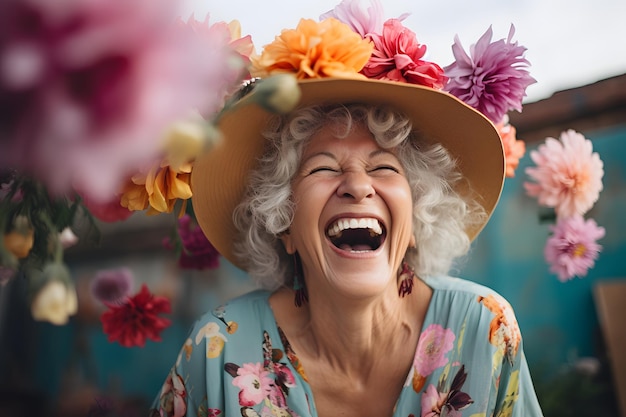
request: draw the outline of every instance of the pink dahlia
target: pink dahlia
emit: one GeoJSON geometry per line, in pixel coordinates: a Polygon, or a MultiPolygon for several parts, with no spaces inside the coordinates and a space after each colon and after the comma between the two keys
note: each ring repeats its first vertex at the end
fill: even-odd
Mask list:
{"type": "Polygon", "coordinates": [[[325,13],[320,16],[320,21],[329,18],[334,18],[350,26],[352,30],[358,33],[364,38],[371,34],[381,34],[384,20],[382,3],[378,0],[370,0],[371,5],[365,10],[361,7],[360,0],[342,0],[340,4],[330,11],[325,13]]]}
{"type": "Polygon", "coordinates": [[[550,265],[550,271],[556,274],[562,283],[577,276],[582,277],[586,276],[588,270],[593,267],[602,247],[596,241],[605,236],[605,229],[601,227],[592,219],[586,220],[580,215],[558,219],[557,224],[551,227],[552,235],[548,238],[544,251],[545,259],[550,265]]]}
{"type": "Polygon", "coordinates": [[[500,123],[507,112],[511,110],[521,111],[523,98],[527,87],[537,81],[530,76],[528,69],[530,65],[529,61],[523,57],[526,48],[510,41],[514,34],[514,27],[512,24],[507,38],[492,42],[492,30],[491,25],[481,37],[476,44],[471,45],[469,56],[465,51],[457,35],[452,50],[456,61],[443,69],[450,80],[444,89],[484,114],[495,123],[500,123]]]}
{"type": "Polygon", "coordinates": [[[76,188],[84,191],[96,199],[107,200],[117,192],[125,179],[138,166],[159,152],[164,129],[191,109],[214,111],[222,101],[221,95],[239,76],[244,63],[231,58],[233,50],[221,37],[208,46],[173,23],[180,1],[164,0],[111,1],[107,0],[3,0],[0,4],[0,136],[0,166],[14,168],[44,182],[53,193],[61,194],[76,188]]]}
{"type": "Polygon", "coordinates": [[[434,63],[422,60],[426,52],[426,46],[419,43],[414,32],[403,26],[399,19],[389,19],[384,24],[382,34],[371,34],[370,36],[374,44],[374,50],[371,57],[361,72],[368,78],[388,80],[422,85],[437,89],[441,89],[448,80],[440,66],[434,63]]]}
{"type": "Polygon", "coordinates": [[[602,189],[603,164],[598,154],[592,151],[592,143],[581,134],[572,130],[561,132],[560,141],[553,138],[547,138],[544,144],[540,145],[536,151],[531,151],[530,155],[536,167],[526,167],[526,174],[537,183],[525,182],[524,186],[528,194],[533,197],[537,197],[539,204],[546,207],[554,208],[558,216],[569,217],[576,214],[583,215],[591,208],[597,200],[602,189]]]}

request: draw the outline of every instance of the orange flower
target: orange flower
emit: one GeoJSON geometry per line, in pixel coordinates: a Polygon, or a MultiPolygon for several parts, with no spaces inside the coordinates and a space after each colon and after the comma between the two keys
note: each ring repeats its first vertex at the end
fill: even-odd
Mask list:
{"type": "Polygon", "coordinates": [[[515,171],[519,164],[519,160],[522,158],[526,151],[525,144],[522,140],[516,140],[516,128],[508,123],[505,117],[505,121],[496,125],[503,144],[506,164],[506,177],[511,178],[515,176],[515,171]]]}
{"type": "Polygon", "coordinates": [[[147,175],[137,175],[132,178],[125,188],[121,198],[121,205],[131,210],[143,210],[148,208],[147,214],[152,215],[172,212],[177,201],[183,199],[183,204],[180,211],[180,215],[184,214],[186,202],[192,195],[190,184],[191,170],[192,165],[190,163],[182,164],[177,170],[163,161],[159,166],[154,166],[148,171],[147,175]]]}
{"type": "Polygon", "coordinates": [[[485,297],[479,296],[477,301],[489,309],[494,315],[490,325],[489,340],[491,344],[496,346],[503,351],[509,361],[513,361],[519,348],[521,341],[521,333],[515,316],[512,308],[506,300],[499,296],[491,294],[485,297]]]}
{"type": "Polygon", "coordinates": [[[371,56],[373,49],[373,44],[368,39],[364,39],[347,25],[333,18],[329,18],[319,22],[309,19],[301,19],[296,29],[283,30],[280,36],[276,37],[275,41],[265,47],[260,57],[254,60],[254,64],[259,76],[270,75],[276,73],[291,73],[295,72],[298,79],[311,78],[337,77],[348,78],[364,78],[359,72],[365,65],[371,56]]]}
{"type": "Polygon", "coordinates": [[[23,233],[19,231],[13,231],[4,235],[4,245],[6,249],[16,257],[20,259],[27,257],[33,245],[34,241],[34,232],[31,228],[23,233]]]}

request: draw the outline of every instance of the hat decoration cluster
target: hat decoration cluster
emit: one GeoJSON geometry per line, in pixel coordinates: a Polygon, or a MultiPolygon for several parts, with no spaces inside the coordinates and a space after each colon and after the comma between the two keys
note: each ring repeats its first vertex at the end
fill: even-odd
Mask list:
{"type": "Polygon", "coordinates": [[[109,309],[100,316],[110,340],[128,346],[143,345],[147,339],[159,340],[159,332],[170,323],[159,314],[171,312],[167,298],[150,293],[145,284],[132,296],[133,276],[126,268],[99,271],[93,278],[90,293],[77,295],[75,282],[64,260],[64,252],[78,241],[77,233],[97,237],[101,222],[124,222],[137,210],[149,215],[172,213],[179,217],[176,232],[163,243],[177,253],[181,269],[211,269],[219,266],[219,255],[198,228],[188,201],[193,197],[190,180],[194,160],[222,139],[217,127],[220,116],[235,104],[241,84],[260,77],[246,100],[277,112],[289,111],[298,101],[297,79],[331,77],[376,79],[415,84],[448,92],[483,113],[500,131],[506,158],[506,176],[513,176],[526,147],[506,118],[509,111],[521,111],[526,88],[536,81],[531,77],[525,48],[513,41],[513,24],[505,38],[494,40],[491,26],[466,52],[458,36],[451,45],[455,61],[444,67],[427,60],[427,48],[403,22],[407,15],[385,19],[380,0],[363,5],[357,0],[345,0],[318,19],[302,19],[294,29],[285,29],[257,55],[250,35],[242,36],[239,23],[177,18],[182,2],[174,0],[136,0],[128,2],[65,0],[63,11],[39,0],[7,0],[0,3],[0,142],[0,283],[26,282],[33,318],[63,325],[92,297],[109,309]]]}

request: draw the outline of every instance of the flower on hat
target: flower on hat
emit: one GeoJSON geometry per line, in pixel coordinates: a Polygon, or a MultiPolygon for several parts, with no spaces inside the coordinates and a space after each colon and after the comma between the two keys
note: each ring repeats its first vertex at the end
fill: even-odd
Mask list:
{"type": "Polygon", "coordinates": [[[381,33],[383,28],[383,8],[381,2],[377,0],[372,0],[369,7],[365,11],[361,6],[359,0],[342,0],[340,4],[333,9],[321,15],[319,20],[324,20],[332,17],[345,23],[351,27],[353,31],[359,34],[364,38],[368,35],[374,33],[381,33]]]}
{"type": "Polygon", "coordinates": [[[493,33],[491,25],[475,44],[471,45],[469,54],[465,52],[457,35],[452,48],[456,61],[445,67],[445,74],[450,78],[444,89],[481,112],[495,123],[500,123],[505,114],[511,110],[521,111],[526,88],[537,81],[530,75],[528,69],[530,63],[524,56],[526,48],[511,41],[515,30],[512,24],[507,38],[491,42],[493,33]]]}
{"type": "Polygon", "coordinates": [[[138,174],[132,177],[123,191],[121,198],[121,205],[129,210],[136,211],[148,209],[146,214],[151,215],[162,213],[171,213],[178,201],[183,201],[179,214],[183,215],[187,200],[192,196],[190,184],[191,163],[182,164],[177,170],[164,161],[152,165],[146,174],[138,174]]]}
{"type": "Polygon", "coordinates": [[[132,297],[127,297],[123,303],[106,303],[108,310],[101,315],[104,333],[108,335],[108,342],[118,342],[125,347],[137,346],[141,347],[145,346],[146,339],[161,341],[160,333],[171,324],[170,320],[159,316],[163,313],[170,313],[171,307],[168,298],[153,295],[144,283],[140,291],[132,297]]]}
{"type": "Polygon", "coordinates": [[[506,177],[515,177],[515,171],[519,164],[519,160],[524,156],[526,149],[525,142],[516,138],[516,128],[508,123],[508,116],[505,115],[501,123],[495,124],[503,145],[505,157],[506,167],[505,173],[506,177]]]}
{"type": "Polygon", "coordinates": [[[602,248],[596,241],[605,236],[605,229],[601,227],[592,219],[585,220],[581,215],[574,215],[570,217],[558,219],[556,225],[550,227],[552,234],[547,240],[544,251],[545,259],[550,265],[550,271],[556,274],[560,281],[564,282],[577,276],[585,277],[589,269],[593,267],[602,248]]]}
{"type": "Polygon", "coordinates": [[[441,67],[434,63],[422,60],[426,52],[426,46],[419,43],[415,33],[404,26],[401,22],[406,16],[406,14],[394,19],[389,19],[383,22],[383,13],[382,4],[378,1],[372,0],[366,13],[361,7],[359,0],[343,0],[337,7],[321,16],[320,19],[335,18],[345,23],[365,39],[370,39],[374,44],[374,49],[370,58],[361,73],[370,78],[424,85],[432,88],[441,89],[447,80],[441,67]]]}
{"type": "Polygon", "coordinates": [[[526,168],[526,173],[534,182],[525,182],[524,186],[529,196],[537,198],[540,205],[555,209],[557,216],[568,217],[578,214],[583,215],[592,207],[597,200],[602,189],[603,164],[598,154],[593,151],[591,141],[585,138],[582,134],[570,129],[561,133],[559,140],[550,137],[534,151],[529,154],[536,166],[526,168]]]}
{"type": "Polygon", "coordinates": [[[367,78],[388,80],[423,85],[440,90],[447,80],[442,68],[435,63],[422,60],[426,52],[426,46],[419,43],[414,32],[403,26],[399,19],[389,19],[384,24],[382,34],[373,33],[369,35],[374,43],[374,50],[371,57],[362,72],[367,78]]]}
{"type": "Polygon", "coordinates": [[[333,18],[329,18],[319,22],[309,19],[301,19],[296,28],[283,30],[281,34],[271,43],[265,46],[260,57],[253,60],[255,72],[262,76],[278,73],[294,73],[298,79],[331,77],[354,78],[364,77],[358,73],[370,58],[373,46],[369,40],[364,39],[347,25],[333,18]]]}

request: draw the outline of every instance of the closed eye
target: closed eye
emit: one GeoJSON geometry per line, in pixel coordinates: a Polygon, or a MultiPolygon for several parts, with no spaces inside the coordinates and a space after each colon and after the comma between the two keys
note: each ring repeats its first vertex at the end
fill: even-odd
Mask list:
{"type": "Polygon", "coordinates": [[[389,165],[379,165],[381,166],[377,166],[370,170],[371,172],[380,171],[391,171],[397,173],[401,172],[400,171],[399,169],[393,166],[389,165]]]}
{"type": "Polygon", "coordinates": [[[338,172],[338,170],[337,169],[326,166],[323,166],[314,168],[310,171],[309,170],[309,175],[315,174],[316,173],[325,171],[332,172],[338,172]]]}

